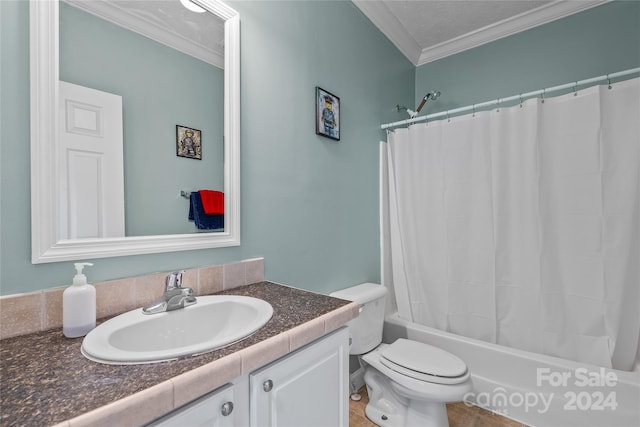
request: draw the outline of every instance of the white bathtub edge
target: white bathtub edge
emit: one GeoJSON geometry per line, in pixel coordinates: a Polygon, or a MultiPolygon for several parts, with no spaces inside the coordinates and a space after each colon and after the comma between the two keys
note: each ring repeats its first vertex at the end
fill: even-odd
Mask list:
{"type": "Polygon", "coordinates": [[[383,341],[389,343],[400,337],[407,338],[437,346],[456,355],[466,362],[472,374],[475,390],[468,400],[482,407],[528,425],[544,427],[559,426],[569,427],[574,426],[623,427],[640,425],[640,409],[637,404],[640,399],[640,371],[629,372],[607,369],[601,372],[615,377],[614,385],[597,386],[593,385],[577,386],[582,380],[582,374],[593,375],[603,369],[595,366],[496,345],[407,322],[394,313],[386,318],[383,341]],[[612,394],[618,406],[614,409],[612,400],[599,411],[596,402],[600,398],[599,393],[606,397],[612,394]],[[553,375],[555,379],[566,374],[565,385],[551,385],[548,375],[553,375]],[[571,399],[575,396],[577,401],[572,405],[571,399]],[[533,406],[535,397],[539,401],[533,406]]]}

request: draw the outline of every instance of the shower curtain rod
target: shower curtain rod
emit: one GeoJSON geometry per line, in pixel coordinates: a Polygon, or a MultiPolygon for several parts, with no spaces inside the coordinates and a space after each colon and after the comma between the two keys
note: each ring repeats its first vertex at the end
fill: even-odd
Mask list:
{"type": "Polygon", "coordinates": [[[388,129],[392,127],[400,126],[434,118],[445,117],[469,111],[475,111],[487,107],[498,107],[503,103],[520,100],[520,101],[540,95],[544,96],[548,93],[571,88],[575,90],[579,86],[594,83],[605,80],[611,81],[611,79],[626,76],[631,74],[640,73],[640,67],[579,81],[530,92],[505,98],[501,98],[485,102],[431,114],[385,124],[381,124],[381,129],[388,129]]]}

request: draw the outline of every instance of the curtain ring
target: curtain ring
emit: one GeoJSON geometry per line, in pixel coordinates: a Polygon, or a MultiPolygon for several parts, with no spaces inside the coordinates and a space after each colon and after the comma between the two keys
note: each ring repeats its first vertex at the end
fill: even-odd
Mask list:
{"type": "Polygon", "coordinates": [[[575,82],[573,88],[574,95],[573,93],[574,98],[576,95],[577,97],[577,82],[575,82]]]}
{"type": "Polygon", "coordinates": [[[472,117],[475,117],[475,104],[473,104],[472,109],[473,109],[473,113],[472,117]]]}
{"type": "Polygon", "coordinates": [[[607,74],[606,79],[607,77],[608,85],[608,89],[610,90],[612,89],[611,80],[609,76],[609,74],[607,74]]]}
{"type": "Polygon", "coordinates": [[[541,98],[541,103],[544,103],[545,101],[545,95],[546,89],[543,89],[543,92],[541,98]]]}
{"type": "Polygon", "coordinates": [[[451,123],[450,122],[450,119],[449,110],[447,110],[446,114],[447,118],[447,122],[451,123]]]}
{"type": "Polygon", "coordinates": [[[520,103],[520,108],[524,107],[523,106],[523,101],[522,94],[519,95],[520,103]]]}
{"type": "Polygon", "coordinates": [[[501,98],[498,98],[497,105],[496,113],[497,112],[501,111],[500,110],[501,98]]]}

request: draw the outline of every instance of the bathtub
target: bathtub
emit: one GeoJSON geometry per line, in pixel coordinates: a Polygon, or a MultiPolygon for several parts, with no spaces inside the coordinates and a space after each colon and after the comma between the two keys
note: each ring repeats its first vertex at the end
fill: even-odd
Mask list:
{"type": "Polygon", "coordinates": [[[471,371],[474,390],[465,397],[465,402],[477,405],[527,425],[542,427],[565,426],[640,427],[640,371],[629,372],[598,367],[553,357],[510,348],[456,335],[405,321],[395,313],[385,319],[383,341],[389,343],[398,338],[406,338],[436,346],[456,355],[465,361],[471,371]]]}

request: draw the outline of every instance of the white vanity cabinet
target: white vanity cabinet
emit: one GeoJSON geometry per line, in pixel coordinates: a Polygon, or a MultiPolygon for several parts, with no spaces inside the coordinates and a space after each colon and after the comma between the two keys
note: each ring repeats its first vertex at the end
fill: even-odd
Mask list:
{"type": "Polygon", "coordinates": [[[348,338],[348,328],[343,327],[247,375],[243,375],[226,385],[170,413],[148,425],[155,427],[212,426],[219,427],[286,427],[348,427],[348,338]]]}
{"type": "Polygon", "coordinates": [[[250,427],[324,427],[328,426],[348,427],[348,334],[347,329],[343,328],[254,372],[249,376],[250,392],[250,427]]]}
{"type": "MultiPolygon", "coordinates": [[[[246,392],[246,384],[228,384],[174,411],[166,416],[150,424],[149,427],[167,427],[202,426],[231,427],[245,425],[242,421],[242,410],[247,408],[238,407],[238,403],[237,398],[246,392]]],[[[246,422],[246,415],[244,419],[246,422]]]]}

